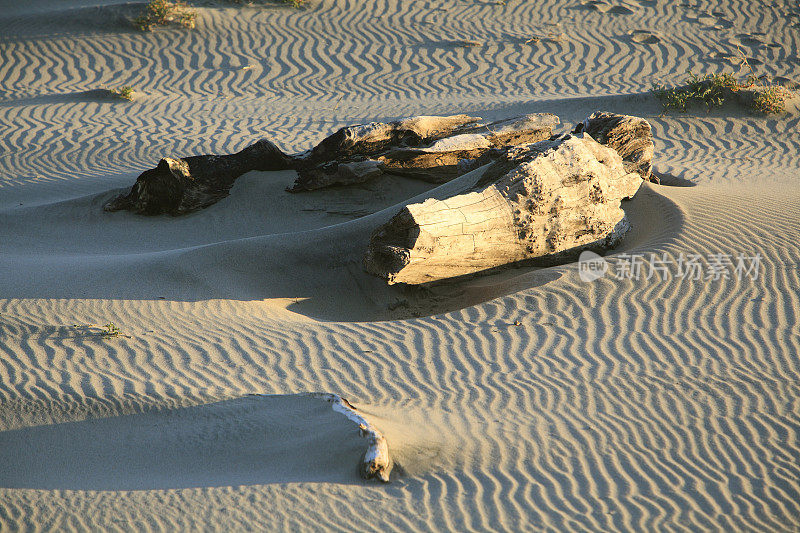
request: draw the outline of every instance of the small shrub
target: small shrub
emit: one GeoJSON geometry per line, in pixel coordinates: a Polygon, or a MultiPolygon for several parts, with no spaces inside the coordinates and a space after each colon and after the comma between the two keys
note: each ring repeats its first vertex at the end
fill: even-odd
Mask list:
{"type": "Polygon", "coordinates": [[[101,337],[106,338],[116,338],[118,337],[131,338],[130,335],[123,334],[121,330],[111,321],[103,326],[103,330],[100,334],[101,337]]]}
{"type": "Polygon", "coordinates": [[[738,90],[738,83],[732,74],[725,73],[721,74],[711,74],[704,76],[699,76],[688,70],[689,79],[685,85],[669,89],[662,85],[654,85],[652,91],[661,101],[665,109],[675,109],[685,112],[692,103],[704,104],[708,108],[722,105],[728,92],[738,90]]]}
{"type": "Polygon", "coordinates": [[[101,334],[105,337],[116,337],[120,336],[121,332],[118,328],[112,321],[104,325],[105,331],[101,334]]]}
{"type": "Polygon", "coordinates": [[[721,106],[725,102],[733,99],[747,104],[752,110],[764,113],[779,113],[785,110],[786,101],[792,97],[792,93],[781,85],[765,84],[751,72],[746,81],[741,82],[731,73],[711,74],[701,76],[688,71],[689,78],[686,84],[678,87],[668,88],[660,84],[655,84],[651,90],[661,102],[664,110],[674,109],[685,113],[691,105],[702,104],[709,110],[713,107],[721,106]]]}
{"type": "Polygon", "coordinates": [[[779,114],[786,110],[786,101],[792,98],[793,94],[785,87],[778,85],[771,85],[756,91],[752,103],[752,108],[757,111],[767,114],[779,114]]]}
{"type": "Polygon", "coordinates": [[[171,2],[167,0],[151,0],[147,5],[143,13],[133,21],[134,25],[142,31],[151,31],[153,26],[173,24],[177,24],[189,28],[195,28],[196,12],[189,10],[184,2],[180,1],[171,2]]]}
{"type": "Polygon", "coordinates": [[[118,88],[111,88],[107,90],[112,97],[129,101],[134,101],[134,91],[133,87],[129,86],[123,86],[118,88]]]}

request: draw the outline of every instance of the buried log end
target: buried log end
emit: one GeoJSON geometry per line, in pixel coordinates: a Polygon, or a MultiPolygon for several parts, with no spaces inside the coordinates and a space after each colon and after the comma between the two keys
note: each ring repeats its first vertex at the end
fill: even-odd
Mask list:
{"type": "Polygon", "coordinates": [[[104,205],[104,210],[110,212],[122,210],[129,210],[140,214],[151,215],[163,213],[171,213],[175,211],[186,188],[186,182],[191,180],[187,166],[184,160],[169,158],[162,158],[154,169],[147,170],[140,175],[128,193],[120,195],[111,200],[104,205]]]}

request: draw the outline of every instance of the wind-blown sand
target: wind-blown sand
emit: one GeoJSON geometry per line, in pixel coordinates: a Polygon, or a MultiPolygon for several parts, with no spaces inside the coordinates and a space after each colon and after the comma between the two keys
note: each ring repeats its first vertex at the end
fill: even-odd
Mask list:
{"type": "Polygon", "coordinates": [[[312,1],[306,9],[200,5],[197,28],[135,32],[123,20],[138,7],[109,0],[33,0],[4,6],[0,15],[0,529],[221,530],[659,530],[796,531],[800,528],[800,135],[798,110],[765,118],[734,107],[661,116],[660,104],[646,92],[653,82],[680,83],[686,71],[730,71],[739,46],[759,73],[795,77],[800,67],[800,8],[786,2],[530,1],[312,1]],[[644,116],[653,126],[656,148],[655,170],[666,185],[647,184],[625,208],[634,228],[614,254],[761,254],[763,268],[757,279],[685,280],[579,280],[577,264],[515,270],[407,292],[362,273],[360,259],[371,231],[409,201],[458,189],[458,180],[433,191],[424,183],[389,177],[360,187],[289,195],[293,172],[251,173],[238,180],[228,199],[180,219],[102,212],[102,205],[163,156],[234,152],[265,135],[289,152],[305,149],[341,125],[420,114],[468,113],[490,120],[531,112],[555,112],[566,129],[597,109],[644,116]],[[355,467],[365,443],[347,419],[307,392],[338,393],[358,406],[385,435],[400,467],[389,485],[361,481],[355,467]],[[106,99],[96,89],[132,84],[139,94],[133,104],[106,99]],[[125,336],[102,335],[112,321],[125,336]]]}

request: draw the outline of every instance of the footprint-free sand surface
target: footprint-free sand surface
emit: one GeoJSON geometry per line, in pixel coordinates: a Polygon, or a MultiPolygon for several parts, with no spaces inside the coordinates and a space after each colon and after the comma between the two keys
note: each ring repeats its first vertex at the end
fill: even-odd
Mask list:
{"type": "Polygon", "coordinates": [[[736,107],[665,114],[648,90],[654,82],[678,84],[686,72],[737,71],[740,48],[759,73],[796,79],[800,63],[800,10],[795,2],[672,2],[312,0],[304,9],[197,2],[197,28],[139,33],[124,21],[142,5],[103,0],[35,0],[4,4],[0,13],[0,530],[126,530],[783,531],[800,529],[800,124],[796,103],[783,115],[764,117],[736,107]],[[597,109],[643,116],[653,127],[660,184],[646,184],[625,207],[634,229],[606,259],[618,267],[636,253],[646,260],[639,279],[617,276],[613,267],[602,280],[582,282],[576,262],[548,268],[517,268],[419,290],[392,287],[362,272],[360,260],[372,230],[409,202],[457,188],[388,177],[357,187],[293,195],[283,191],[295,174],[253,172],[241,177],[226,200],[182,218],[102,212],[102,205],[163,156],[234,152],[266,135],[287,152],[304,150],[340,126],[421,114],[467,113],[492,120],[525,113],[552,112],[562,119],[562,132],[597,109]],[[313,392],[337,393],[355,404],[385,435],[397,465],[390,484],[361,481],[355,466],[365,443],[354,426],[313,392]],[[699,254],[705,267],[700,280],[677,275],[677,260],[699,254]],[[132,84],[138,97],[131,103],[107,99],[98,89],[132,84]],[[735,270],[739,255],[760,258],[758,273],[735,270]],[[717,254],[728,255],[727,277],[709,275],[717,254]],[[676,261],[647,278],[651,255],[676,261]],[[107,335],[112,322],[122,334],[107,335]]]}

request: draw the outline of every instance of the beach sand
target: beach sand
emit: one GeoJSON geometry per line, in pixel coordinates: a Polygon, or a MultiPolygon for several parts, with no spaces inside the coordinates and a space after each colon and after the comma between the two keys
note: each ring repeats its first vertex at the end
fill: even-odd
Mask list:
{"type": "Polygon", "coordinates": [[[305,530],[796,531],[800,530],[800,115],[795,101],[782,115],[762,116],[736,106],[665,114],[649,90],[653,83],[679,84],[686,72],[737,72],[737,46],[757,73],[793,77],[800,69],[800,10],[795,2],[630,1],[312,0],[303,8],[197,3],[197,28],[136,32],[125,20],[143,5],[101,0],[33,0],[5,5],[0,14],[0,530],[305,530]],[[266,135],[288,153],[305,150],[340,126],[415,115],[467,113],[489,120],[545,111],[560,116],[562,132],[598,109],[642,116],[654,127],[656,184],[646,184],[624,207],[634,228],[606,260],[617,266],[629,257],[729,254],[760,258],[759,273],[698,280],[667,276],[581,281],[577,262],[548,268],[524,267],[416,290],[398,288],[363,273],[360,261],[372,231],[407,203],[453,190],[401,178],[383,178],[361,186],[289,195],[294,172],[252,172],[239,179],[227,199],[181,218],[103,212],[101,206],[162,157],[234,152],[266,135]],[[365,443],[354,426],[313,392],[337,393],[357,406],[385,435],[397,465],[390,484],[361,481],[355,466],[365,443]],[[100,88],[133,85],[137,98],[131,103],[105,97],[100,88]]]}

